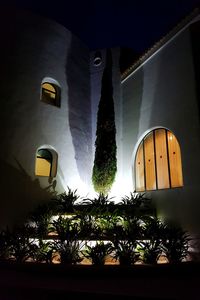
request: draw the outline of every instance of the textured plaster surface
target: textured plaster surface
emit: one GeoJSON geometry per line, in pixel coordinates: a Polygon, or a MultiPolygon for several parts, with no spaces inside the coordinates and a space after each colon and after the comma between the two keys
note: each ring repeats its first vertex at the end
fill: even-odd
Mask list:
{"type": "Polygon", "coordinates": [[[51,196],[49,192],[55,190],[59,192],[64,191],[68,185],[73,188],[86,184],[91,171],[91,137],[90,120],[91,116],[90,107],[89,76],[89,53],[87,48],[67,30],[54,22],[24,12],[12,13],[10,21],[5,13],[1,20],[1,43],[1,63],[2,77],[0,81],[2,105],[0,112],[0,134],[1,146],[0,150],[1,170],[0,180],[1,194],[0,210],[4,212],[0,223],[13,222],[21,215],[39,202],[43,201],[51,196]],[[43,146],[52,148],[58,153],[58,170],[57,175],[53,180],[43,177],[35,177],[34,173],[36,149],[43,146]],[[61,107],[59,108],[40,101],[40,86],[44,77],[49,77],[55,79],[61,87],[61,107]],[[84,169],[80,162],[84,162],[84,169]]]}
{"type": "Polygon", "coordinates": [[[158,208],[158,214],[161,213],[179,220],[186,228],[192,232],[199,232],[199,196],[200,192],[199,181],[199,171],[200,167],[199,150],[200,146],[199,125],[199,115],[194,73],[193,56],[190,33],[189,29],[186,29],[128,78],[123,84],[123,169],[124,178],[134,189],[134,161],[136,146],[148,131],[157,126],[165,127],[172,131],[176,136],[180,144],[182,155],[182,162],[184,183],[184,187],[175,189],[156,191],[150,193],[158,208]]]}

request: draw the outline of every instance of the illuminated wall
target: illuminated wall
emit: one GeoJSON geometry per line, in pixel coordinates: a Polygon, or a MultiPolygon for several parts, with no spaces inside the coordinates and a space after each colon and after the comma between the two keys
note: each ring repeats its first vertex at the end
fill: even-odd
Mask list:
{"type": "Polygon", "coordinates": [[[198,97],[196,86],[197,85],[194,64],[194,51],[191,38],[198,40],[200,30],[191,35],[191,27],[187,27],[186,29],[179,33],[140,66],[126,79],[122,83],[123,108],[122,117],[122,153],[123,177],[125,182],[129,184],[129,189],[148,190],[156,190],[149,192],[156,204],[159,215],[170,216],[180,221],[183,226],[195,234],[200,234],[199,227],[200,229],[200,203],[199,199],[200,191],[199,179],[200,159],[199,155],[200,143],[200,133],[198,97]],[[158,130],[158,128],[163,128],[169,130],[168,137],[169,144],[168,150],[171,162],[170,174],[171,178],[171,184],[169,181],[169,173],[163,173],[164,168],[161,164],[161,159],[163,165],[167,163],[164,148],[166,144],[162,137],[162,129],[158,130]],[[170,139],[172,132],[179,142],[182,159],[183,178],[181,172],[174,169],[175,159],[180,160],[179,154],[179,148],[176,144],[172,144],[170,139]],[[157,183],[160,190],[156,188],[156,172],[161,172],[160,180],[157,183]],[[152,154],[155,148],[159,149],[161,147],[156,156],[152,154]],[[135,163],[140,162],[137,173],[135,169],[135,163]],[[152,133],[148,135],[154,128],[155,139],[153,139],[152,133]],[[146,152],[146,159],[145,162],[143,153],[144,147],[146,152]],[[146,173],[142,178],[142,172],[144,172],[144,164],[145,163],[146,173]],[[146,176],[147,183],[146,189],[144,181],[146,176]],[[149,168],[151,163],[153,167],[149,168]]]}
{"type": "Polygon", "coordinates": [[[1,59],[0,63],[1,73],[0,89],[1,87],[0,134],[1,145],[0,150],[1,173],[0,178],[1,199],[0,204],[0,226],[9,223],[13,223],[39,202],[51,197],[50,191],[55,190],[59,192],[66,190],[68,184],[71,188],[83,188],[87,185],[86,192],[91,175],[92,160],[91,147],[92,143],[91,136],[91,113],[90,90],[89,57],[89,50],[82,42],[61,25],[49,20],[27,12],[5,11],[1,10],[0,23],[1,44],[0,51],[1,59]],[[44,176],[44,168],[48,174],[50,167],[49,161],[43,159],[43,166],[36,159],[36,153],[39,148],[47,149],[58,154],[57,172],[51,172],[51,176],[44,176]],[[60,103],[55,103],[55,89],[51,89],[52,101],[47,95],[47,91],[51,86],[43,83],[50,81],[54,86],[58,85],[60,92],[60,103]],[[41,83],[46,90],[46,102],[41,100],[45,93],[41,88],[41,83]]]}
{"type": "MultiPolygon", "coordinates": [[[[0,226],[14,222],[38,203],[50,198],[52,191],[63,192],[68,186],[73,189],[78,188],[78,192],[84,196],[92,190],[91,173],[93,165],[97,110],[101,92],[101,81],[105,58],[105,50],[100,51],[102,63],[94,65],[95,52],[91,53],[81,42],[66,29],[52,21],[25,12],[5,11],[1,10],[0,22],[1,45],[0,52],[1,82],[0,137],[1,141],[0,154],[1,171],[0,176],[1,199],[0,204],[0,226]],[[51,153],[51,158],[39,154],[45,149],[51,153]]],[[[189,26],[174,37],[120,84],[119,59],[119,49],[112,49],[113,59],[113,95],[115,107],[117,154],[117,175],[112,190],[112,195],[127,195],[135,189],[139,191],[147,190],[154,200],[159,215],[169,215],[179,220],[190,232],[199,234],[200,222],[200,203],[199,199],[200,191],[199,179],[200,161],[199,157],[200,141],[199,109],[198,102],[199,73],[197,69],[200,65],[198,56],[200,47],[199,40],[200,27],[196,26],[194,31],[189,26]],[[175,143],[170,143],[170,136],[174,139],[175,143]],[[140,163],[137,170],[134,163],[140,163]],[[178,164],[180,168],[174,168],[178,164]]]]}

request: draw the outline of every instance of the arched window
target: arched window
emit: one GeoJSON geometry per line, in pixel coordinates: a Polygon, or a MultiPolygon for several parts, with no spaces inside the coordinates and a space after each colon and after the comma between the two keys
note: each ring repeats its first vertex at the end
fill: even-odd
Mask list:
{"type": "Polygon", "coordinates": [[[35,169],[35,175],[37,176],[54,177],[56,176],[57,168],[57,154],[54,150],[50,149],[42,149],[44,148],[37,150],[36,156],[35,169]]]}
{"type": "Polygon", "coordinates": [[[176,138],[173,133],[168,130],[163,128],[159,128],[152,131],[145,136],[139,145],[136,153],[135,162],[135,187],[136,191],[144,191],[162,189],[172,188],[179,187],[183,186],[182,166],[181,159],[181,153],[179,144],[176,138]]]}
{"type": "Polygon", "coordinates": [[[60,107],[60,87],[54,83],[45,81],[44,83],[43,81],[41,88],[42,88],[41,93],[41,101],[42,101],[46,103],[60,107]]]}

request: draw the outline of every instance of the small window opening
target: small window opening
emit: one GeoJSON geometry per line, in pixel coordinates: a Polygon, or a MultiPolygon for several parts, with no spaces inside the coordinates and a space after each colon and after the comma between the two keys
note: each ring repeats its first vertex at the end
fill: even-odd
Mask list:
{"type": "Polygon", "coordinates": [[[151,190],[166,189],[171,188],[182,187],[183,185],[182,165],[181,158],[181,152],[179,144],[174,134],[168,130],[163,128],[159,128],[152,131],[145,136],[139,145],[136,153],[135,162],[135,187],[138,192],[151,190]]]}
{"type": "Polygon", "coordinates": [[[57,154],[54,150],[50,149],[39,149],[36,154],[35,173],[36,176],[54,177],[56,176],[57,168],[57,154]]]}
{"type": "Polygon", "coordinates": [[[41,97],[41,101],[55,106],[60,107],[60,87],[53,83],[47,82],[43,82],[42,85],[41,97]]]}

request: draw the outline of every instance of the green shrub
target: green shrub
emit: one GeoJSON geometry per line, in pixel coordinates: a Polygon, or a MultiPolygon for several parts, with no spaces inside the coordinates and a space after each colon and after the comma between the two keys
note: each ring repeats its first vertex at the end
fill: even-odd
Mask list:
{"type": "Polygon", "coordinates": [[[82,248],[81,242],[80,242],[76,240],[67,240],[63,241],[59,240],[54,242],[54,248],[60,255],[60,262],[66,264],[75,264],[81,262],[83,258],[81,255],[81,246],[82,248]]]}
{"type": "Polygon", "coordinates": [[[77,240],[78,238],[80,229],[77,227],[79,227],[77,222],[76,222],[75,218],[65,218],[61,216],[58,219],[53,221],[52,224],[52,229],[57,232],[58,237],[61,241],[70,240],[68,241],[77,240]]]}
{"type": "Polygon", "coordinates": [[[15,258],[14,259],[18,262],[24,262],[28,259],[34,257],[34,253],[36,248],[35,245],[34,239],[30,239],[30,232],[32,232],[30,227],[28,226],[30,225],[24,225],[22,226],[16,226],[10,234],[10,256],[15,258]]]}
{"type": "Polygon", "coordinates": [[[104,265],[105,263],[106,258],[113,250],[112,244],[111,243],[107,243],[107,244],[101,241],[100,242],[96,242],[96,244],[97,245],[93,246],[86,245],[86,249],[82,252],[85,257],[91,260],[92,264],[95,265],[104,265]]]}
{"type": "Polygon", "coordinates": [[[90,214],[96,215],[107,214],[105,213],[110,213],[110,208],[113,207],[114,203],[114,202],[110,200],[113,198],[109,198],[107,194],[106,196],[104,193],[99,193],[97,196],[92,199],[86,198],[88,199],[84,199],[83,204],[88,206],[88,212],[90,212],[90,214]]]}
{"type": "Polygon", "coordinates": [[[139,252],[137,251],[136,250],[136,243],[135,241],[121,240],[116,240],[114,243],[114,249],[115,251],[113,257],[114,259],[118,259],[121,266],[122,265],[129,265],[133,264],[139,260],[140,256],[139,252]]]}
{"type": "Polygon", "coordinates": [[[92,180],[95,191],[106,194],[109,192],[115,179],[117,168],[117,164],[116,153],[117,149],[116,144],[116,138],[115,117],[113,96],[112,77],[112,56],[110,48],[107,52],[105,69],[103,73],[102,82],[101,97],[99,103],[97,119],[96,141],[95,144],[96,149],[93,169],[92,180]]]}
{"type": "Polygon", "coordinates": [[[46,241],[41,240],[43,239],[39,239],[38,245],[35,245],[34,253],[33,256],[36,262],[41,262],[52,263],[53,246],[52,242],[46,241]]]}
{"type": "Polygon", "coordinates": [[[188,254],[189,242],[189,236],[187,232],[182,229],[179,225],[173,222],[169,221],[166,221],[164,225],[164,233],[162,241],[162,249],[170,264],[171,263],[177,263],[181,262],[184,258],[186,258],[188,254]]]}
{"type": "Polygon", "coordinates": [[[56,205],[56,207],[59,213],[63,213],[72,212],[74,207],[75,204],[76,206],[76,201],[80,199],[80,197],[77,193],[77,190],[73,190],[68,187],[68,191],[60,194],[58,195],[56,201],[55,199],[56,205]]]}

